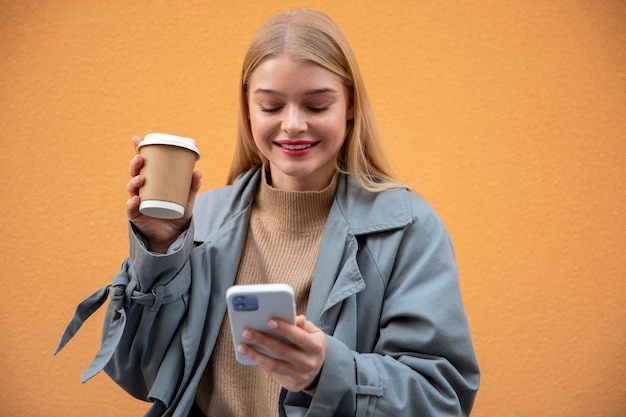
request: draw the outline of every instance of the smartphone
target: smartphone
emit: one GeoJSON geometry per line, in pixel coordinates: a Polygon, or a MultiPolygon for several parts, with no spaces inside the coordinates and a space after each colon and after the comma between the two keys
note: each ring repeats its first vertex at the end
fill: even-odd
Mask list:
{"type": "MultiPolygon", "coordinates": [[[[277,318],[295,324],[295,304],[293,288],[287,284],[258,284],[254,285],[235,285],[229,288],[226,293],[227,307],[233,339],[236,358],[239,363],[246,365],[254,365],[255,363],[237,352],[237,346],[242,343],[246,343],[242,336],[242,332],[246,328],[254,329],[270,335],[280,340],[288,341],[275,333],[267,323],[272,318],[277,318]]],[[[261,348],[255,348],[268,356],[272,356],[261,348]]]]}

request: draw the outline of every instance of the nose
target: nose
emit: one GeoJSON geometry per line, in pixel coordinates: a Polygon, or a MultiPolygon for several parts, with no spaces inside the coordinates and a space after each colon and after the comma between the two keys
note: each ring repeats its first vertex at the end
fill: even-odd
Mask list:
{"type": "Polygon", "coordinates": [[[299,133],[306,131],[308,127],[305,115],[297,106],[288,106],[284,115],[281,127],[284,132],[291,136],[295,136],[299,133]]]}

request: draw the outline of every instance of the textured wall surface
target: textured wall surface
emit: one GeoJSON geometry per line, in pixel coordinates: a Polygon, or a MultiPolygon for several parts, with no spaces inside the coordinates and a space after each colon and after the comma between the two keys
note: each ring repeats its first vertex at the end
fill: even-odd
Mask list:
{"type": "Polygon", "coordinates": [[[128,251],[124,211],[132,135],[161,131],[197,138],[203,156],[198,165],[204,172],[203,190],[223,184],[232,154],[236,117],[236,87],[242,55],[257,25],[276,11],[304,4],[324,10],[343,27],[357,54],[392,159],[400,175],[430,201],[447,223],[456,245],[464,297],[483,377],[473,416],[597,416],[616,417],[626,415],[626,369],[624,344],[626,337],[626,6],[622,1],[363,1],[127,1],[0,1],[0,330],[0,416],[139,416],[147,405],[127,396],[103,374],[82,386],[78,378],[98,349],[102,312],[97,313],[58,357],[51,355],[76,303],[111,280],[128,251]]]}

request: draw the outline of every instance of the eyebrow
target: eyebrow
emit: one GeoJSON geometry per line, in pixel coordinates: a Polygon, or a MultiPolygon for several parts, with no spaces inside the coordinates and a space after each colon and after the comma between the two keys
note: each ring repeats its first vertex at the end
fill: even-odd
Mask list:
{"type": "MultiPolygon", "coordinates": [[[[305,96],[310,96],[329,93],[336,93],[336,90],[329,87],[325,87],[323,88],[308,90],[305,92],[305,96]]],[[[282,94],[274,90],[262,88],[258,88],[252,92],[255,94],[262,94],[275,95],[280,96],[282,94]]]]}

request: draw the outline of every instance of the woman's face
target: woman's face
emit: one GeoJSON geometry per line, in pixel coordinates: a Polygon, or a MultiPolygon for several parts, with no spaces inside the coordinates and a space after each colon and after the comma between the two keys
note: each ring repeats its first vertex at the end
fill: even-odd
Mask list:
{"type": "Polygon", "coordinates": [[[259,64],[250,76],[248,90],[248,108],[252,134],[256,145],[269,162],[271,174],[271,185],[276,188],[297,191],[322,190],[329,184],[336,170],[336,158],[345,140],[347,123],[353,116],[352,106],[347,97],[346,87],[339,76],[313,62],[295,60],[286,55],[267,58],[259,64]]]}

